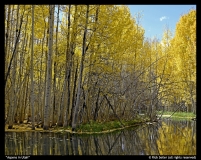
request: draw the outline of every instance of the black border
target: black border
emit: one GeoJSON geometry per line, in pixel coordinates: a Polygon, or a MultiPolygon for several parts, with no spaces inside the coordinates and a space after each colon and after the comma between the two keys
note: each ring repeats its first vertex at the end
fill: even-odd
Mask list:
{"type": "MultiPolygon", "coordinates": [[[[198,74],[199,62],[199,51],[198,47],[197,47],[197,51],[196,57],[197,63],[196,61],[196,66],[197,72],[196,70],[197,76],[197,82],[196,86],[197,90],[197,107],[196,124],[196,128],[197,134],[196,134],[197,142],[196,146],[197,152],[196,159],[198,159],[200,152],[199,154],[198,148],[197,150],[199,144],[198,141],[198,137],[197,135],[199,135],[198,130],[199,132],[197,124],[199,120],[198,115],[200,109],[198,98],[199,100],[199,93],[198,95],[199,89],[199,78],[198,74]]],[[[54,158],[65,159],[68,157],[81,157],[81,156],[47,156],[43,155],[45,156],[31,156],[27,159],[40,158],[49,158],[53,157],[54,158]]],[[[144,158],[149,159],[149,156],[140,156],[142,155],[136,156],[124,156],[118,155],[117,158],[120,156],[120,158],[130,158],[132,159],[136,157],[137,158],[144,158]]],[[[3,71],[4,78],[5,78],[5,67],[4,50],[4,46],[3,47],[3,54],[0,55],[2,56],[1,60],[3,60],[3,63],[1,63],[3,71]]],[[[171,5],[168,3],[163,4],[159,3],[155,3],[147,4],[146,3],[132,4],[128,3],[124,5],[126,5],[130,4],[131,5],[150,5],[157,4],[164,5],[166,4],[171,5]]],[[[1,112],[4,114],[1,116],[2,117],[3,127],[2,126],[4,135],[2,136],[4,141],[5,141],[4,136],[5,135],[4,124],[5,122],[4,115],[5,112],[1,112]]],[[[198,5],[195,1],[195,3],[192,2],[187,5],[192,5],[190,4],[196,5],[196,9],[197,19],[196,17],[197,22],[196,23],[198,29],[198,20],[197,20],[199,11],[198,13],[197,11],[198,5]]],[[[1,83],[3,86],[3,107],[5,111],[4,105],[5,103],[4,95],[5,93],[4,86],[4,79],[2,78],[1,80],[3,79],[3,82],[1,83]]],[[[4,17],[3,18],[3,34],[4,32],[3,38],[3,42],[2,44],[4,45],[5,29],[4,28],[4,17]]],[[[98,156],[85,156],[83,155],[82,157],[85,158],[92,158],[93,160],[98,156]]],[[[4,149],[4,153],[3,157],[6,159],[7,159],[5,156],[5,147],[4,143],[0,143],[4,146],[1,147],[4,149]]],[[[10,3],[5,3],[3,6],[2,10],[3,12],[2,16],[4,16],[4,15],[4,5],[6,5],[10,3]]],[[[12,0],[10,4],[16,4],[17,4],[15,0],[15,3],[12,3],[12,0]]],[[[196,34],[198,35],[198,31],[196,28],[196,34]]],[[[69,4],[67,3],[57,3],[60,4],[69,4]]],[[[198,46],[198,37],[197,35],[197,45],[198,46]]],[[[177,3],[176,4],[180,5],[183,3],[177,3]]],[[[102,158],[107,157],[109,156],[102,156],[102,158]]],[[[171,156],[171,155],[162,155],[165,156],[171,156]]],[[[102,4],[107,4],[108,2],[104,3],[102,4]]],[[[111,156],[115,158],[117,156],[111,156]]],[[[115,3],[109,3],[112,4],[117,4],[115,3]]],[[[123,3],[117,3],[120,4],[125,4],[123,3]]],[[[83,3],[77,3],[79,4],[83,4],[83,3]]],[[[50,4],[48,3],[43,3],[46,4],[50,4]]],[[[16,157],[18,156],[14,156],[12,157],[16,157]]],[[[155,156],[159,157],[158,155],[155,156]]],[[[172,4],[176,5],[173,3],[172,3],[172,4]]],[[[155,155],[150,155],[153,156],[155,155]]],[[[68,0],[67,2],[69,2],[68,0]]],[[[125,0],[124,2],[126,2],[125,0]]],[[[22,2],[21,4],[23,4],[22,2]]],[[[73,4],[75,4],[74,2],[73,4]]],[[[89,4],[91,4],[90,2],[89,4]]],[[[100,2],[99,4],[101,4],[100,2]]],[[[152,157],[151,159],[153,159],[152,157]]],[[[40,2],[39,3],[40,5],[40,2]]]]}

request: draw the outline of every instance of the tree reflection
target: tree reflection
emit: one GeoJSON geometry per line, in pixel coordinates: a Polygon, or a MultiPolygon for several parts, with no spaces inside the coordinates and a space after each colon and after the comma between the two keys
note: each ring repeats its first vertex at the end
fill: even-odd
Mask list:
{"type": "Polygon", "coordinates": [[[144,125],[137,128],[119,131],[115,133],[111,133],[99,135],[80,135],[65,133],[51,133],[29,132],[7,132],[5,135],[5,155],[196,155],[196,126],[195,121],[178,121],[164,120],[161,124],[159,123],[148,125],[144,125]]]}
{"type": "Polygon", "coordinates": [[[161,141],[157,140],[158,147],[161,155],[196,155],[196,137],[194,133],[195,133],[196,128],[195,124],[192,128],[189,124],[192,123],[192,124],[196,122],[187,121],[189,122],[185,123],[183,121],[177,122],[173,121],[172,120],[171,125],[169,125],[164,122],[163,123],[163,128],[160,128],[158,131],[160,136],[159,140],[161,141]],[[169,134],[169,133],[173,133],[174,134],[169,134]]]}

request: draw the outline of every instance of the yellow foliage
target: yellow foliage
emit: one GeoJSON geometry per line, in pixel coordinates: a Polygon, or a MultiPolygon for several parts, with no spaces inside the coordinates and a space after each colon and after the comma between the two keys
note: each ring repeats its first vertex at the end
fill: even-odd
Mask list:
{"type": "MultiPolygon", "coordinates": [[[[194,85],[196,85],[196,11],[194,10],[190,10],[189,13],[182,15],[176,26],[176,29],[175,34],[173,38],[171,32],[167,29],[165,30],[162,42],[163,49],[163,53],[168,58],[166,58],[162,61],[165,65],[166,64],[164,72],[165,75],[169,75],[169,76],[165,78],[168,78],[171,85],[166,85],[165,88],[169,90],[169,93],[171,90],[171,94],[175,95],[175,97],[178,97],[185,100],[190,99],[191,94],[189,93],[191,92],[189,84],[190,82],[194,82],[194,85]]],[[[163,68],[159,69],[158,72],[162,73],[163,69],[163,68]]]]}
{"type": "Polygon", "coordinates": [[[196,138],[194,135],[193,137],[191,136],[193,135],[192,130],[187,129],[186,127],[181,130],[180,130],[173,125],[171,126],[167,126],[163,121],[163,128],[160,128],[158,132],[161,134],[159,135],[161,135],[157,141],[159,153],[161,155],[191,155],[192,153],[196,151],[195,146],[192,146],[192,139],[193,138],[193,140],[195,143],[196,138]],[[170,133],[176,133],[174,134],[168,134],[170,133]],[[179,146],[184,146],[182,147],[177,147],[179,146]],[[162,145],[162,144],[166,144],[167,145],[162,145]],[[189,138],[190,137],[192,137],[192,138],[189,138]]]}

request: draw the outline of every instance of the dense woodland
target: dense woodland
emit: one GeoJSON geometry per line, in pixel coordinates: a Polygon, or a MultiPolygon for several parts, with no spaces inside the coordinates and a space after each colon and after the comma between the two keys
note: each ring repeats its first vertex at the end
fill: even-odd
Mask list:
{"type": "Polygon", "coordinates": [[[14,123],[23,123],[25,119],[30,119],[33,129],[40,124],[46,130],[55,125],[64,127],[71,126],[73,130],[79,125],[92,121],[104,122],[115,120],[129,120],[133,119],[142,113],[146,114],[151,120],[155,117],[156,111],[180,108],[181,104],[185,105],[188,111],[195,113],[196,109],[196,10],[192,9],[187,13],[182,15],[176,25],[175,33],[172,33],[170,29],[166,26],[161,42],[156,38],[149,38],[144,36],[145,31],[140,23],[142,16],[141,12],[132,17],[128,7],[124,5],[13,5],[4,5],[5,12],[4,16],[5,26],[5,41],[4,45],[5,67],[4,85],[5,91],[5,124],[8,124],[8,129],[12,129],[14,123]]]}

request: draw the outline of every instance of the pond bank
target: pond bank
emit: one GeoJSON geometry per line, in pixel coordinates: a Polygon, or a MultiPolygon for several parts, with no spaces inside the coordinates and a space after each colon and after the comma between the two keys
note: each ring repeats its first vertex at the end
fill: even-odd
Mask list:
{"type": "MultiPolygon", "coordinates": [[[[122,130],[126,128],[132,127],[136,127],[140,125],[147,124],[153,124],[153,122],[149,120],[150,119],[143,117],[145,118],[140,117],[131,121],[125,121],[119,122],[121,121],[100,122],[97,122],[91,121],[88,123],[83,124],[77,127],[76,131],[72,131],[71,127],[65,127],[67,128],[60,127],[54,126],[56,127],[49,128],[49,130],[43,130],[43,128],[36,128],[35,126],[35,130],[32,130],[31,128],[31,124],[15,124],[13,125],[13,129],[8,129],[8,125],[6,123],[5,128],[5,132],[28,132],[26,131],[33,132],[59,132],[64,133],[64,132],[76,134],[100,134],[113,132],[118,130],[122,130]]],[[[178,114],[174,114],[166,113],[161,116],[162,115],[158,115],[158,117],[165,118],[182,119],[189,119],[194,120],[196,116],[190,115],[178,114]]],[[[153,121],[155,122],[159,121],[157,120],[153,121]]]]}
{"type": "Polygon", "coordinates": [[[112,122],[107,123],[99,123],[93,124],[93,123],[90,125],[86,124],[81,126],[77,128],[77,131],[71,131],[73,130],[69,127],[66,128],[60,127],[49,128],[49,130],[43,130],[43,128],[36,128],[35,126],[35,130],[32,130],[30,124],[15,124],[13,125],[13,129],[8,129],[8,125],[6,123],[5,128],[5,132],[60,132],[64,133],[64,132],[76,134],[100,134],[113,132],[119,130],[126,129],[124,128],[136,127],[140,125],[142,125],[148,123],[148,120],[143,120],[145,121],[141,121],[135,122],[137,121],[131,122],[127,122],[123,127],[120,123],[116,122],[113,122],[114,123],[112,127],[111,124],[112,122]],[[96,127],[98,126],[102,126],[101,130],[100,128],[99,131],[96,127]],[[85,126],[89,125],[88,126],[88,127],[85,126]],[[103,129],[104,126],[105,129],[103,129]],[[108,127],[110,126],[111,128],[108,127]]]}

